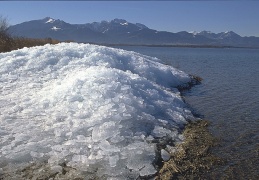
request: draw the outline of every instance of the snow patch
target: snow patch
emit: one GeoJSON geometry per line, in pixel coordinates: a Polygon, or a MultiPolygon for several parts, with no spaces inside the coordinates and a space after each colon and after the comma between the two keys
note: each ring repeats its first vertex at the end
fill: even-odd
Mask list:
{"type": "Polygon", "coordinates": [[[51,29],[55,31],[57,31],[61,29],[62,28],[59,28],[55,26],[54,25],[51,29]]]}
{"type": "Polygon", "coordinates": [[[51,23],[55,22],[55,20],[51,18],[49,20],[44,23],[51,23]]]}
{"type": "Polygon", "coordinates": [[[108,29],[105,30],[101,33],[105,33],[110,30],[108,29]]]}
{"type": "Polygon", "coordinates": [[[188,32],[192,34],[195,36],[201,32],[193,31],[188,32]]]}
{"type": "Polygon", "coordinates": [[[128,25],[128,22],[124,22],[126,23],[119,23],[124,26],[128,25]]]}

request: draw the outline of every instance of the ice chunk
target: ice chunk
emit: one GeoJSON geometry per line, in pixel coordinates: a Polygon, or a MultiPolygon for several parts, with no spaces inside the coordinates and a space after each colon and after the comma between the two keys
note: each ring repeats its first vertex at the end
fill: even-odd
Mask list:
{"type": "Polygon", "coordinates": [[[115,146],[110,144],[108,141],[105,140],[103,141],[99,144],[100,149],[101,149],[105,152],[119,152],[120,151],[119,148],[118,148],[115,146]]]}
{"type": "Polygon", "coordinates": [[[85,164],[87,164],[88,160],[88,157],[84,155],[75,155],[72,157],[72,161],[79,162],[85,164]]]}
{"type": "Polygon", "coordinates": [[[162,149],[161,152],[161,156],[164,161],[168,161],[170,159],[170,155],[166,150],[162,149]]]}
{"type": "Polygon", "coordinates": [[[109,163],[111,167],[115,167],[117,163],[118,159],[119,161],[119,156],[117,155],[113,155],[115,156],[110,156],[109,159],[109,163]]]}
{"type": "Polygon", "coordinates": [[[16,163],[20,163],[29,162],[33,159],[32,158],[29,152],[23,151],[25,152],[17,152],[13,154],[11,154],[8,156],[6,157],[12,161],[10,162],[16,163]]]}
{"type": "Polygon", "coordinates": [[[109,140],[113,143],[117,143],[123,141],[125,138],[122,136],[116,136],[114,137],[113,137],[109,140]]]}
{"type": "Polygon", "coordinates": [[[44,155],[44,153],[40,153],[32,151],[31,150],[30,155],[34,158],[42,158],[44,155]]]}
{"type": "Polygon", "coordinates": [[[158,126],[155,126],[155,127],[152,133],[155,137],[163,137],[168,135],[172,133],[171,130],[158,126]]]}
{"type": "Polygon", "coordinates": [[[51,169],[52,173],[61,173],[63,168],[61,166],[57,165],[55,166],[51,166],[51,169]]]}
{"type": "Polygon", "coordinates": [[[140,170],[140,176],[146,176],[155,174],[157,171],[152,164],[147,164],[147,166],[146,164],[144,168],[140,170]]]}
{"type": "Polygon", "coordinates": [[[6,157],[0,156],[0,168],[1,168],[7,165],[8,163],[8,159],[4,158],[6,157]]]}
{"type": "Polygon", "coordinates": [[[116,136],[119,132],[115,125],[115,122],[106,122],[104,123],[98,127],[99,126],[95,126],[93,129],[92,136],[93,141],[96,142],[101,141],[101,140],[109,138],[113,136],[116,136]]]}
{"type": "Polygon", "coordinates": [[[122,154],[127,157],[127,164],[126,164],[128,168],[137,171],[139,171],[146,166],[154,161],[155,157],[155,151],[153,146],[148,144],[145,142],[135,142],[137,143],[133,143],[127,146],[126,147],[122,154]]]}

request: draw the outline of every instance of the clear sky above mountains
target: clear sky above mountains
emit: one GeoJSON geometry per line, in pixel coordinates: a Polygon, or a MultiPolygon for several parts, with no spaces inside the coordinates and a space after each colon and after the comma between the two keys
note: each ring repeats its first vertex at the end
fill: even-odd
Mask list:
{"type": "Polygon", "coordinates": [[[11,25],[17,24],[26,21],[51,17],[55,19],[60,19],[72,24],[80,24],[105,20],[109,21],[115,18],[125,19],[126,20],[133,23],[142,23],[153,29],[173,32],[186,31],[200,31],[204,30],[211,31],[216,33],[231,30],[243,36],[259,36],[259,1],[105,1],[99,2],[101,1],[53,1],[20,1],[18,2],[6,1],[0,3],[0,15],[7,17],[11,25]]]}

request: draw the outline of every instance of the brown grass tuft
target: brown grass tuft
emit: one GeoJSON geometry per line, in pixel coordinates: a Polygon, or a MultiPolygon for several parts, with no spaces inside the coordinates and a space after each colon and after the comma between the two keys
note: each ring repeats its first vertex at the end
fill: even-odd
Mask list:
{"type": "Polygon", "coordinates": [[[14,50],[20,49],[25,47],[42,46],[40,45],[51,44],[56,44],[60,42],[51,38],[39,39],[26,38],[18,37],[20,38],[16,37],[17,38],[7,37],[9,38],[1,39],[0,37],[0,52],[8,52],[14,50]]]}
{"type": "Polygon", "coordinates": [[[163,166],[159,172],[156,178],[157,180],[182,179],[206,179],[206,172],[213,166],[224,162],[219,158],[213,155],[209,151],[211,147],[216,145],[217,140],[210,134],[207,128],[209,122],[204,120],[200,120],[198,121],[189,123],[186,127],[183,134],[185,138],[184,143],[177,145],[177,151],[171,154],[171,159],[167,162],[165,162],[163,166]]]}

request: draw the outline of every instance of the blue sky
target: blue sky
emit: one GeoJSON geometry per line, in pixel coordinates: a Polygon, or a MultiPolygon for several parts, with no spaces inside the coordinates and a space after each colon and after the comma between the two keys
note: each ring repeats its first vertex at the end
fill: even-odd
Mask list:
{"type": "Polygon", "coordinates": [[[0,14],[8,18],[10,24],[15,24],[30,20],[41,19],[48,16],[56,19],[60,19],[73,24],[80,24],[97,21],[106,20],[110,21],[115,18],[120,18],[135,23],[142,23],[153,29],[173,32],[186,31],[199,31],[206,30],[218,33],[231,30],[243,36],[259,36],[259,1],[101,1],[61,1],[19,1],[15,2],[9,1],[0,1],[0,14]]]}

